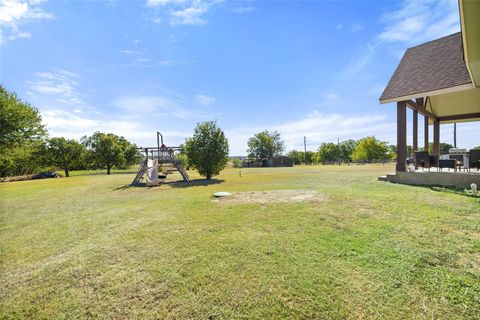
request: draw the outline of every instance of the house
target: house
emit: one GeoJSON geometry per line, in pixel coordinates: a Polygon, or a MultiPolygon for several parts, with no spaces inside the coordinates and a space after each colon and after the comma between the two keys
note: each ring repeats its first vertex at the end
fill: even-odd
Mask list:
{"type": "MultiPolygon", "coordinates": [[[[440,155],[440,132],[442,124],[457,122],[480,121],[480,1],[459,0],[459,7],[461,26],[461,32],[428,42],[408,49],[404,55],[387,85],[379,100],[381,104],[396,102],[397,112],[397,151],[396,174],[387,176],[387,181],[417,184],[429,184],[467,186],[472,182],[480,183],[480,175],[464,174],[444,174],[438,173],[426,174],[406,172],[407,141],[407,109],[411,109],[413,113],[412,143],[414,152],[419,149],[418,128],[419,113],[423,118],[424,140],[422,146],[428,150],[429,138],[429,126],[433,126],[433,153],[437,160],[440,155]]],[[[480,132],[478,136],[480,145],[480,132]]]]}

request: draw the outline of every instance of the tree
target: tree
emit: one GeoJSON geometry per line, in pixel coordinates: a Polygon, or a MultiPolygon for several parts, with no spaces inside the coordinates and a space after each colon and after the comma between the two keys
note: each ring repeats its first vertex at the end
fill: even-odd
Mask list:
{"type": "Polygon", "coordinates": [[[397,149],[396,145],[389,145],[387,146],[388,150],[388,158],[391,159],[396,159],[397,155],[397,149]]]}
{"type": "Polygon", "coordinates": [[[287,157],[292,161],[294,165],[298,165],[304,162],[304,153],[296,150],[293,150],[287,153],[287,157]]]}
{"type": "Polygon", "coordinates": [[[41,152],[44,145],[44,139],[46,135],[46,131],[41,122],[42,120],[39,111],[27,103],[20,100],[15,93],[10,92],[0,85],[0,176],[27,174],[31,173],[42,165],[42,161],[41,152]]]}
{"type": "Polygon", "coordinates": [[[82,137],[82,142],[87,149],[89,153],[90,162],[92,162],[98,167],[107,167],[107,174],[110,174],[112,166],[115,166],[121,168],[135,164],[140,159],[140,155],[137,146],[129,142],[124,138],[111,133],[107,133],[95,132],[91,137],[82,137]]]}
{"type": "Polygon", "coordinates": [[[138,148],[136,144],[131,143],[123,137],[120,136],[118,139],[123,151],[123,156],[124,160],[121,164],[117,165],[120,168],[125,169],[135,164],[139,163],[142,157],[141,156],[138,148]]]}
{"type": "Polygon", "coordinates": [[[345,140],[347,141],[340,142],[339,146],[340,158],[344,161],[348,161],[352,160],[352,153],[356,146],[356,141],[354,140],[345,140]]]}
{"type": "Polygon", "coordinates": [[[292,161],[294,165],[298,165],[303,163],[306,164],[310,164],[314,162],[313,160],[315,153],[316,152],[308,151],[306,153],[302,151],[293,150],[287,153],[287,157],[292,161]]]}
{"type": "MultiPolygon", "coordinates": [[[[440,143],[440,154],[447,154],[449,153],[449,149],[453,148],[453,145],[446,143],[440,143]]],[[[429,143],[429,150],[428,150],[430,154],[433,154],[433,143],[429,143]]]]}
{"type": "Polygon", "coordinates": [[[317,154],[315,158],[316,162],[318,162],[324,164],[331,162],[333,162],[338,161],[339,153],[339,149],[337,145],[338,144],[330,143],[322,143],[317,152],[317,154]]]}
{"type": "Polygon", "coordinates": [[[69,170],[74,167],[81,158],[85,151],[85,147],[81,144],[75,140],[68,140],[62,137],[60,138],[52,138],[48,140],[47,147],[47,158],[48,163],[59,167],[63,169],[66,177],[69,177],[69,170]]]}
{"type": "Polygon", "coordinates": [[[241,168],[242,164],[242,160],[239,158],[231,158],[232,167],[235,168],[241,168]]]}
{"type": "Polygon", "coordinates": [[[304,162],[305,164],[309,164],[313,163],[313,158],[315,154],[315,152],[311,151],[306,151],[306,153],[304,153],[304,159],[305,157],[304,162]]]}
{"type": "MultiPolygon", "coordinates": [[[[387,145],[388,151],[387,158],[391,159],[395,159],[397,156],[397,146],[395,145],[387,145]]],[[[409,157],[413,157],[413,146],[411,145],[407,145],[407,152],[406,156],[409,157]]],[[[420,151],[423,149],[421,148],[417,150],[420,151]]]]}
{"type": "Polygon", "coordinates": [[[224,133],[217,125],[216,121],[208,121],[206,122],[198,123],[194,131],[193,137],[186,139],[184,150],[188,158],[188,163],[198,171],[203,177],[204,175],[208,181],[213,176],[219,174],[221,170],[225,168],[228,162],[229,145],[224,133]]]}
{"type": "Polygon", "coordinates": [[[352,159],[356,161],[373,161],[384,160],[389,158],[389,149],[386,142],[380,141],[373,136],[367,137],[361,139],[357,141],[357,144],[354,150],[352,155],[352,159]]]}
{"type": "Polygon", "coordinates": [[[267,130],[256,134],[248,140],[248,148],[249,157],[262,159],[265,158],[272,158],[281,155],[284,149],[284,143],[281,139],[280,134],[276,131],[270,132],[267,130]]]}

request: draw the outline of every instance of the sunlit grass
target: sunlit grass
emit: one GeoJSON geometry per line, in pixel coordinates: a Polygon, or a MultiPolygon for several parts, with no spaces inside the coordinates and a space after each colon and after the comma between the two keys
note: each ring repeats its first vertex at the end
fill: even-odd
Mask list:
{"type": "MultiPolygon", "coordinates": [[[[393,171],[393,166],[321,166],[268,169],[228,169],[210,183],[195,181],[190,185],[170,183],[154,188],[127,187],[134,174],[100,175],[84,175],[67,178],[17,182],[0,184],[1,208],[0,244],[1,260],[0,318],[22,319],[95,318],[125,319],[142,318],[211,318],[283,318],[384,319],[413,318],[474,319],[480,312],[480,200],[457,193],[421,187],[415,187],[378,182],[376,176],[393,171]],[[228,203],[211,201],[214,191],[242,192],[240,191],[293,190],[315,190],[325,196],[322,201],[301,203],[228,203]]],[[[180,178],[174,175],[169,182],[180,178]]]]}

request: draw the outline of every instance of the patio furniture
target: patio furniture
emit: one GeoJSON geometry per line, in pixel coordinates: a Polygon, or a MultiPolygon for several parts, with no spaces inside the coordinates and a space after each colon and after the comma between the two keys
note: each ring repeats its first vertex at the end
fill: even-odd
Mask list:
{"type": "Polygon", "coordinates": [[[470,149],[469,162],[469,168],[477,168],[477,170],[480,170],[480,150],[478,150],[472,149],[471,151],[470,149]]]}
{"type": "Polygon", "coordinates": [[[442,170],[442,169],[446,168],[450,169],[454,169],[455,172],[456,170],[456,160],[454,159],[440,159],[438,164],[438,168],[441,172],[442,170]]]}
{"type": "Polygon", "coordinates": [[[464,168],[464,155],[462,154],[450,154],[449,157],[449,159],[457,161],[456,162],[456,169],[460,170],[463,166],[464,168]]]}
{"type": "Polygon", "coordinates": [[[417,167],[428,168],[430,171],[430,168],[436,165],[436,160],[435,156],[431,155],[429,155],[428,151],[417,151],[416,150],[414,160],[415,158],[415,167],[417,167]]]}

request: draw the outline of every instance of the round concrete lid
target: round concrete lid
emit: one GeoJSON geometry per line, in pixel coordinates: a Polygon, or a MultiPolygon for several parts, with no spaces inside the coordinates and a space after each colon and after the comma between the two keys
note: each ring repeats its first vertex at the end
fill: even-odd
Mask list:
{"type": "Polygon", "coordinates": [[[213,195],[216,197],[224,197],[231,196],[232,194],[228,192],[215,192],[213,195]]]}

